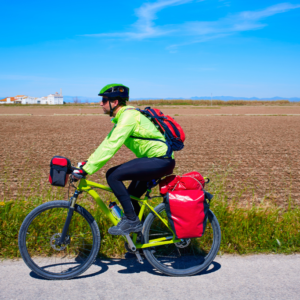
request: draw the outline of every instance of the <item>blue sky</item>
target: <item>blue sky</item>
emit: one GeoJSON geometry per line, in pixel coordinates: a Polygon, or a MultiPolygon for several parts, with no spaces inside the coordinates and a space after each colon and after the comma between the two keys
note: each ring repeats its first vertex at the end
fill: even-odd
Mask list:
{"type": "Polygon", "coordinates": [[[300,0],[287,2],[273,1],[182,0],[142,1],[67,1],[21,1],[2,1],[0,5],[1,16],[0,63],[0,96],[12,96],[18,94],[41,96],[63,89],[63,95],[82,96],[96,96],[101,88],[108,83],[122,83],[131,87],[131,98],[185,97],[217,95],[251,97],[300,97],[300,0]]]}

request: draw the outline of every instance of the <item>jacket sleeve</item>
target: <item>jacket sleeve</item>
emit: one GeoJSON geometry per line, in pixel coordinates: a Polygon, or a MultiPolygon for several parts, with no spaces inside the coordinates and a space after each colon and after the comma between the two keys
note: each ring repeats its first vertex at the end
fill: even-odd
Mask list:
{"type": "Polygon", "coordinates": [[[110,160],[124,143],[129,136],[133,133],[137,125],[137,121],[135,117],[129,112],[123,113],[115,126],[104,140],[92,155],[88,159],[88,163],[82,168],[90,175],[98,171],[102,167],[104,166],[106,162],[110,160]]]}

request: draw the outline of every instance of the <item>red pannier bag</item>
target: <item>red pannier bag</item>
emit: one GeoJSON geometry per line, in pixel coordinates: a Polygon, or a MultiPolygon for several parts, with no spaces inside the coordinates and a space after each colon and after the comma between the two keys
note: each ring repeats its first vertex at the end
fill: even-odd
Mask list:
{"type": "Polygon", "coordinates": [[[160,191],[160,193],[164,195],[168,192],[173,190],[178,182],[180,181],[181,177],[177,175],[172,175],[168,176],[159,183],[160,191]]]}
{"type": "Polygon", "coordinates": [[[206,199],[206,193],[204,189],[205,181],[199,172],[192,172],[182,175],[184,176],[177,176],[173,175],[168,177],[161,182],[161,193],[165,194],[164,199],[166,210],[170,225],[177,239],[201,237],[204,233],[207,221],[209,205],[206,199]]]}
{"type": "Polygon", "coordinates": [[[198,188],[204,189],[205,185],[205,180],[200,173],[194,171],[185,174],[181,176],[176,175],[172,175],[168,176],[163,180],[159,183],[160,191],[160,193],[164,195],[165,194],[174,190],[187,190],[200,189],[198,188]]]}
{"type": "Polygon", "coordinates": [[[51,159],[50,166],[50,170],[49,181],[51,185],[56,186],[64,187],[66,184],[68,180],[70,172],[71,173],[72,173],[70,160],[64,157],[59,156],[55,156],[51,159]]]}

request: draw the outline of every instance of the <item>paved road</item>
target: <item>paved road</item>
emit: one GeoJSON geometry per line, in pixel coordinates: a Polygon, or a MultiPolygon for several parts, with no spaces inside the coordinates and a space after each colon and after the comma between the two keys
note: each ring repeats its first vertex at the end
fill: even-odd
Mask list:
{"type": "Polygon", "coordinates": [[[207,271],[196,276],[176,278],[162,275],[158,273],[147,263],[140,265],[133,259],[114,260],[97,262],[85,273],[78,278],[66,281],[50,281],[37,277],[21,260],[16,262],[6,261],[0,263],[0,299],[115,299],[156,299],[232,299],[300,299],[300,255],[257,255],[255,256],[227,256],[217,257],[215,261],[207,271]]]}

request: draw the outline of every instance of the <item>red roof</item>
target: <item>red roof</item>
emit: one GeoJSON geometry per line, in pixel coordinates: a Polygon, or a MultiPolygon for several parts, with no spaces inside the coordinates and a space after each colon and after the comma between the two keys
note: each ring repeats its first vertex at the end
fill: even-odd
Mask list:
{"type": "Polygon", "coordinates": [[[7,99],[10,98],[10,100],[11,102],[19,100],[15,97],[6,97],[8,98],[1,99],[0,101],[3,102],[7,102],[7,99]]]}

